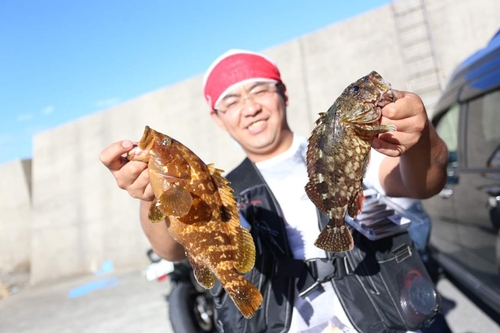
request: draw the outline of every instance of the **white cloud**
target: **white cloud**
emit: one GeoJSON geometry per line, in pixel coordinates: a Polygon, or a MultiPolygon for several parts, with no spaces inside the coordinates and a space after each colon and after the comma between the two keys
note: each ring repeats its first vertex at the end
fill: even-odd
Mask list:
{"type": "Polygon", "coordinates": [[[116,98],[116,97],[114,98],[110,98],[97,101],[95,104],[96,107],[102,109],[109,108],[116,105],[120,102],[120,98],[116,98]]]}
{"type": "Polygon", "coordinates": [[[33,119],[33,114],[31,113],[24,113],[26,114],[22,114],[18,115],[17,120],[21,122],[26,121],[33,119]]]}
{"type": "Polygon", "coordinates": [[[52,105],[48,105],[50,106],[47,106],[41,110],[41,112],[42,114],[47,116],[53,113],[54,111],[54,106],[52,105]]]}

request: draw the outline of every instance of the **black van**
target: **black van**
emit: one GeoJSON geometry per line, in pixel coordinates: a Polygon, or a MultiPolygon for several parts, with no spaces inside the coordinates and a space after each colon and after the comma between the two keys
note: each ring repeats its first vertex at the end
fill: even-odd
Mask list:
{"type": "Polygon", "coordinates": [[[500,29],[486,47],[471,55],[456,68],[443,95],[437,105],[432,121],[438,133],[448,146],[450,157],[448,168],[448,181],[441,193],[423,202],[425,208],[433,220],[430,244],[434,257],[444,269],[448,275],[489,306],[500,318],[500,128],[500,29]]]}

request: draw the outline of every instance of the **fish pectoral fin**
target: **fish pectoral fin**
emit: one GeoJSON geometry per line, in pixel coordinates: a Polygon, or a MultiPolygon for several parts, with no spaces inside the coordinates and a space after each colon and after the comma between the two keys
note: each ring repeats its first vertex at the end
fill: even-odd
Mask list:
{"type": "Polygon", "coordinates": [[[241,273],[246,273],[250,271],[253,267],[255,263],[255,257],[256,253],[253,238],[248,230],[242,227],[239,227],[237,237],[236,236],[237,246],[236,261],[234,267],[241,273]]]}
{"type": "Polygon", "coordinates": [[[190,255],[188,253],[188,259],[193,269],[193,272],[195,277],[197,281],[203,288],[208,289],[212,288],[214,286],[215,282],[215,277],[208,267],[192,259],[190,255]]]}
{"type": "Polygon", "coordinates": [[[183,188],[174,184],[170,188],[161,194],[159,198],[159,208],[165,215],[172,216],[181,217],[187,214],[191,207],[193,199],[190,192],[183,188]]]}
{"type": "Polygon", "coordinates": [[[165,214],[159,209],[160,202],[155,198],[151,204],[149,209],[148,216],[149,220],[152,222],[156,223],[160,222],[166,218],[165,214]]]}
{"type": "Polygon", "coordinates": [[[391,124],[375,126],[375,127],[359,125],[355,124],[351,124],[351,126],[356,133],[357,134],[361,136],[372,136],[383,133],[394,131],[396,130],[396,126],[391,124]]]}

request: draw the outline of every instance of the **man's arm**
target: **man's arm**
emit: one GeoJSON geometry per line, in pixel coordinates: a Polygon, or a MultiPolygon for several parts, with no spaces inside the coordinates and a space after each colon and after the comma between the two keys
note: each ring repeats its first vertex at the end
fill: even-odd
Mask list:
{"type": "Polygon", "coordinates": [[[397,131],[383,134],[373,140],[372,146],[378,151],[386,155],[380,166],[379,173],[379,180],[387,195],[396,197],[427,198],[437,194],[444,187],[446,180],[446,170],[448,159],[448,151],[446,145],[437,134],[427,116],[425,108],[420,98],[413,93],[394,91],[396,99],[395,103],[391,103],[382,109],[382,124],[396,124],[397,131]]]}

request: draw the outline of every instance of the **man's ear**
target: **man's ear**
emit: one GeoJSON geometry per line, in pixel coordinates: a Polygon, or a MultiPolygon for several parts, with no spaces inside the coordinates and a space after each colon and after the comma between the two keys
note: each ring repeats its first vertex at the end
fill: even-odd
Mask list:
{"type": "Polygon", "coordinates": [[[288,92],[286,88],[285,84],[281,83],[279,87],[281,94],[286,107],[287,105],[287,108],[289,104],[288,93],[288,92]]]}
{"type": "Polygon", "coordinates": [[[210,115],[212,119],[222,130],[227,131],[225,126],[223,122],[220,118],[216,111],[212,109],[210,112],[210,115]]]}

